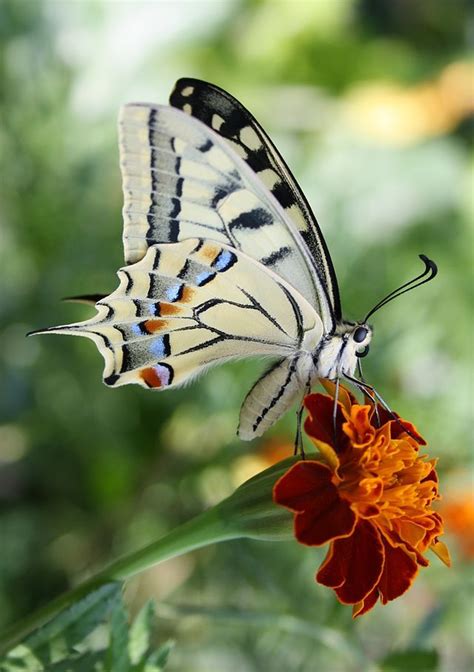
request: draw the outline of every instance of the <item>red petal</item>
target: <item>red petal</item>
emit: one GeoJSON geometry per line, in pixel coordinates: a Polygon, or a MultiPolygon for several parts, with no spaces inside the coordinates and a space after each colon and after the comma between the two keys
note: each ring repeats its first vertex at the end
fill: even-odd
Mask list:
{"type": "Polygon", "coordinates": [[[306,419],[304,426],[305,431],[310,437],[328,444],[340,451],[342,447],[346,445],[347,439],[342,431],[342,424],[345,420],[339,403],[337,404],[336,423],[336,433],[334,434],[333,414],[334,406],[334,399],[328,396],[317,393],[309,395],[304,400],[305,405],[310,415],[306,419]]]}
{"type": "Polygon", "coordinates": [[[398,597],[407,591],[415,578],[418,571],[418,567],[415,554],[409,552],[400,547],[393,547],[387,540],[381,537],[385,548],[385,561],[383,571],[378,586],[381,596],[382,603],[384,604],[398,597]]]}
{"type": "Polygon", "coordinates": [[[332,471],[325,465],[315,460],[302,460],[293,465],[275,484],[273,490],[273,500],[295,512],[301,512],[307,509],[319,508],[319,502],[324,503],[328,497],[332,499],[337,495],[337,489],[332,482],[332,471]]]}
{"type": "Polygon", "coordinates": [[[347,501],[339,497],[335,487],[336,492],[334,497],[328,495],[325,500],[319,498],[317,509],[312,509],[296,515],[294,529],[297,540],[301,543],[312,546],[318,546],[340,537],[346,537],[350,535],[354,529],[356,522],[356,516],[347,501]]]}
{"type": "Polygon", "coordinates": [[[353,618],[360,616],[366,613],[374,607],[379,597],[379,592],[377,587],[372,592],[367,595],[362,601],[353,606],[353,618]]]}
{"type": "Polygon", "coordinates": [[[377,528],[368,521],[359,521],[355,527],[352,536],[338,539],[333,542],[327,557],[317,574],[316,579],[319,583],[335,589],[336,594],[341,602],[347,604],[355,604],[365,599],[376,586],[382,573],[384,562],[384,548],[377,528]]]}
{"type": "Polygon", "coordinates": [[[394,420],[392,415],[382,406],[378,404],[378,413],[382,425],[390,421],[391,438],[394,440],[398,439],[404,432],[404,427],[406,427],[409,434],[416,439],[419,445],[426,445],[426,442],[418,432],[413,424],[401,418],[398,414],[394,413],[394,415],[398,418],[398,422],[394,420]]]}

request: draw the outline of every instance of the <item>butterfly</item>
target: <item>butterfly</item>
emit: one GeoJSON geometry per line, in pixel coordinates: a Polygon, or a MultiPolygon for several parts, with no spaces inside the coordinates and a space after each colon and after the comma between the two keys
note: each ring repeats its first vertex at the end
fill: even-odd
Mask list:
{"type": "Polygon", "coordinates": [[[367,319],[389,301],[434,277],[437,265],[422,254],[425,271],[386,296],[359,322],[343,320],[339,291],[334,267],[319,225],[293,175],[267,134],[247,109],[223,89],[198,79],[183,78],[177,81],[168,105],[126,104],[119,114],[119,145],[124,197],[123,218],[124,267],[118,271],[119,287],[108,296],[92,296],[98,314],[85,321],[41,331],[82,336],[93,339],[105,361],[104,382],[113,387],[133,383],[159,390],[184,385],[213,365],[240,358],[271,357],[273,362],[248,392],[241,409],[238,435],[246,441],[262,435],[322,377],[338,383],[342,377],[353,381],[370,395],[374,389],[355,375],[358,361],[368,353],[373,331],[367,319]]]}

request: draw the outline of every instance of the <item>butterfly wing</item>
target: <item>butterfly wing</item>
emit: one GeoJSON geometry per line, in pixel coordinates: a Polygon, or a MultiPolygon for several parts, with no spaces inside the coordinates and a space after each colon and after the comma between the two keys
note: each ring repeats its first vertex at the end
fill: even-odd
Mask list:
{"type": "Polygon", "coordinates": [[[247,395],[241,407],[238,435],[242,440],[249,440],[261,436],[286,412],[301,395],[303,386],[298,375],[299,361],[300,357],[298,355],[292,358],[286,358],[278,361],[258,379],[247,395]]]}
{"type": "Polygon", "coordinates": [[[318,275],[332,309],[335,320],[341,319],[341,306],[336,275],[328,249],[316,219],[301,189],[286,163],[267,134],[250,112],[236,99],[218,86],[192,78],[183,78],[178,80],[170,97],[170,104],[198,119],[221,135],[258,176],[282,207],[287,215],[294,223],[305,243],[314,263],[315,271],[318,275]]]}
{"type": "Polygon", "coordinates": [[[119,123],[120,148],[124,195],[124,245],[126,262],[136,262],[144,256],[149,246],[163,242],[175,242],[195,237],[206,237],[229,245],[249,255],[286,280],[314,306],[322,320],[325,333],[332,330],[335,318],[333,308],[323,282],[315,271],[311,256],[301,241],[298,231],[282,207],[252,170],[219,135],[198,120],[172,107],[135,104],[122,107],[119,123]]]}
{"type": "MultiPolygon", "coordinates": [[[[182,385],[211,365],[232,359],[254,356],[274,356],[292,359],[302,349],[314,349],[322,336],[322,324],[316,312],[303,297],[275,274],[243,253],[223,244],[203,239],[188,239],[176,244],[153,244],[139,262],[123,268],[118,272],[120,283],[116,290],[97,304],[97,316],[80,323],[52,328],[45,331],[85,336],[95,341],[105,361],[104,381],[112,387],[134,382],[154,389],[182,385]]],[[[301,387],[293,371],[292,385],[301,387]]],[[[271,417],[273,421],[278,417],[273,411],[271,417]]]]}

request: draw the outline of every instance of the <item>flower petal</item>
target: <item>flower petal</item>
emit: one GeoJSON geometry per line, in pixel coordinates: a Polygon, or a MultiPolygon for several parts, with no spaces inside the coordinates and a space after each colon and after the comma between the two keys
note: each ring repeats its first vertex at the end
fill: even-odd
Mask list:
{"type": "Polygon", "coordinates": [[[339,497],[337,490],[334,486],[334,497],[328,492],[326,498],[319,497],[319,508],[296,514],[294,530],[297,540],[301,543],[312,546],[319,546],[337,538],[350,536],[356,524],[356,516],[347,501],[339,497]]]}
{"type": "MultiPolygon", "coordinates": [[[[356,399],[352,393],[342,385],[340,383],[339,387],[338,400],[342,405],[349,414],[350,412],[351,406],[357,403],[356,399]]],[[[333,399],[335,397],[336,385],[333,381],[323,378],[319,378],[319,382],[333,399]]]]}
{"type": "Polygon", "coordinates": [[[316,580],[320,583],[329,587],[334,588],[339,600],[346,604],[355,604],[363,601],[376,586],[384,568],[384,547],[379,533],[375,526],[366,521],[359,521],[355,527],[353,534],[349,537],[338,539],[332,542],[330,550],[323,564],[316,575],[316,580]]]}
{"type": "Polygon", "coordinates": [[[366,613],[374,607],[379,598],[379,592],[377,587],[372,591],[364,598],[365,599],[354,605],[352,614],[354,618],[362,615],[366,613]]]}
{"type": "Polygon", "coordinates": [[[295,512],[301,512],[307,509],[318,509],[321,505],[325,507],[326,498],[338,497],[337,489],[332,482],[332,472],[326,465],[314,460],[301,460],[291,467],[274,485],[273,496],[275,503],[282,505],[295,512]]]}
{"type": "Polygon", "coordinates": [[[347,443],[347,439],[342,430],[342,425],[344,418],[341,404],[337,403],[336,420],[336,431],[334,434],[333,416],[334,404],[334,400],[327,396],[318,393],[309,395],[305,398],[304,402],[305,406],[309,412],[309,417],[307,417],[304,426],[305,431],[316,444],[318,447],[318,442],[331,446],[339,452],[347,443]]]}
{"type": "Polygon", "coordinates": [[[451,567],[451,560],[449,551],[445,543],[441,541],[437,541],[431,545],[430,549],[435,553],[446,566],[451,567]]]}
{"type": "Polygon", "coordinates": [[[382,536],[383,544],[385,548],[385,562],[382,574],[378,586],[383,604],[395,599],[407,591],[413,582],[418,572],[418,564],[416,560],[416,555],[406,550],[401,546],[394,547],[382,536]]]}

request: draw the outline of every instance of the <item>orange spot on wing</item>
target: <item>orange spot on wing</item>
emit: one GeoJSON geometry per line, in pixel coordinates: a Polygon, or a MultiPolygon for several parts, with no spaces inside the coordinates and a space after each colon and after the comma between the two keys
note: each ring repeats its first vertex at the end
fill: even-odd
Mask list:
{"type": "Polygon", "coordinates": [[[201,250],[201,252],[202,256],[212,262],[220,252],[220,248],[211,244],[205,244],[201,250]]]}
{"type": "Polygon", "coordinates": [[[140,371],[140,376],[149,387],[154,388],[158,388],[162,386],[162,381],[156,369],[152,367],[148,367],[140,371]]]}
{"type": "Polygon", "coordinates": [[[160,306],[159,311],[160,311],[160,315],[164,316],[169,315],[173,315],[177,314],[182,311],[181,310],[181,309],[178,305],[170,303],[164,302],[160,302],[160,306]]]}
{"type": "Polygon", "coordinates": [[[150,333],[153,333],[162,329],[166,328],[167,324],[168,324],[167,320],[157,319],[149,319],[144,324],[145,329],[150,333]]]}
{"type": "Polygon", "coordinates": [[[194,290],[190,287],[186,285],[183,289],[182,296],[180,300],[180,302],[184,302],[184,303],[188,302],[192,299],[194,294],[194,290]]]}

